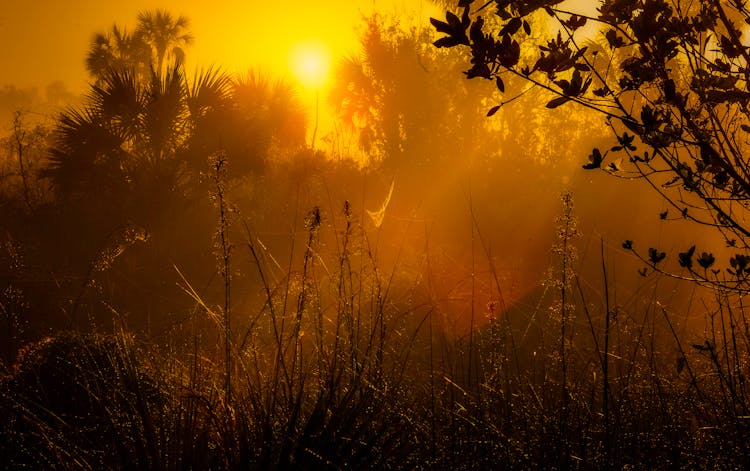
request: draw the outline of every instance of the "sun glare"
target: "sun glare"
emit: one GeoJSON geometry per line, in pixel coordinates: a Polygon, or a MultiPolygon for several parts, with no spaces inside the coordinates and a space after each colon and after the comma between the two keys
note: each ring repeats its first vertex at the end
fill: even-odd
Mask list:
{"type": "Polygon", "coordinates": [[[289,61],[290,67],[295,77],[305,86],[316,90],[321,88],[327,82],[331,61],[331,54],[330,49],[324,42],[316,40],[311,40],[300,42],[293,46],[289,55],[289,61]]]}

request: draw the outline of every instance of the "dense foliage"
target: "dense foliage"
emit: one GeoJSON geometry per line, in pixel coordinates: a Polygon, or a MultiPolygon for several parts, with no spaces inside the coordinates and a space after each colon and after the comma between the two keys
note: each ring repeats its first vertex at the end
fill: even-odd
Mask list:
{"type": "MultiPolygon", "coordinates": [[[[750,232],[747,222],[750,185],[748,155],[748,104],[747,77],[750,70],[750,57],[742,40],[742,23],[750,22],[750,13],[743,2],[713,0],[705,2],[669,2],[661,0],[609,0],[596,3],[597,10],[571,11],[560,1],[517,1],[501,0],[486,2],[458,1],[459,15],[448,12],[444,21],[433,19],[431,24],[444,35],[434,43],[439,47],[468,47],[471,52],[471,67],[466,70],[466,77],[492,79],[502,93],[509,77],[521,78],[532,86],[549,91],[546,108],[581,106],[600,113],[610,127],[615,140],[607,149],[594,148],[584,169],[601,169],[622,176],[643,176],[671,206],[674,215],[720,230],[727,245],[742,250],[730,256],[728,271],[714,270],[715,257],[711,253],[696,251],[695,245],[679,254],[679,263],[694,281],[745,291],[748,276],[746,254],[750,232]],[[555,27],[548,31],[545,23],[531,19],[547,16],[555,27]]],[[[660,263],[666,253],[652,247],[643,257],[652,267],[660,263]]],[[[490,109],[492,115],[509,100],[505,100],[490,109]]],[[[623,245],[630,250],[633,243],[623,245]]]]}

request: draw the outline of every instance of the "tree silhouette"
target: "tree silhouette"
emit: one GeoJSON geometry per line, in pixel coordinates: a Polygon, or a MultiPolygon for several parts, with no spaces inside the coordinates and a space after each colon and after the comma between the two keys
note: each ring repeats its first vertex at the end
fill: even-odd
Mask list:
{"type": "Polygon", "coordinates": [[[136,33],[130,33],[114,24],[109,32],[95,34],[86,58],[86,69],[97,81],[101,81],[111,70],[134,69],[140,78],[147,78],[151,62],[151,50],[140,34],[136,33]]]}
{"type": "Polygon", "coordinates": [[[220,151],[226,155],[235,178],[260,171],[272,149],[294,148],[304,144],[305,116],[291,88],[283,82],[272,83],[256,73],[235,81],[215,68],[202,71],[188,81],[183,66],[176,64],[163,75],[152,72],[149,82],[141,81],[134,69],[112,70],[91,88],[82,107],[70,109],[61,114],[54,136],[55,143],[51,151],[50,164],[45,172],[63,199],[91,204],[95,201],[127,202],[131,208],[154,208],[154,202],[192,194],[197,187],[201,172],[206,172],[211,156],[220,151]],[[106,195],[91,201],[91,195],[106,195]]]}
{"type": "Polygon", "coordinates": [[[3,156],[0,165],[0,205],[10,212],[19,210],[23,207],[27,214],[33,213],[39,206],[47,202],[47,193],[39,177],[39,172],[46,159],[46,149],[48,144],[49,130],[46,124],[42,121],[35,122],[29,118],[29,114],[23,111],[16,111],[13,115],[9,135],[0,138],[0,150],[3,156]]]}
{"type": "Polygon", "coordinates": [[[109,32],[94,34],[86,59],[86,69],[97,81],[101,81],[112,70],[134,69],[138,79],[149,81],[152,68],[159,74],[168,73],[168,63],[177,64],[185,61],[185,48],[193,43],[193,35],[188,31],[189,21],[185,16],[174,17],[165,10],[141,11],[137,17],[137,26],[132,33],[114,24],[109,32]]]}
{"type": "MultiPolygon", "coordinates": [[[[750,22],[750,12],[743,3],[714,0],[699,2],[652,0],[609,0],[598,2],[596,14],[570,10],[558,0],[495,0],[487,2],[459,1],[459,14],[447,11],[445,21],[431,19],[433,25],[443,36],[433,43],[440,48],[466,47],[471,53],[470,66],[465,73],[468,78],[478,77],[493,80],[501,92],[510,77],[520,78],[536,88],[547,91],[546,107],[551,109],[576,104],[603,115],[615,138],[609,149],[593,149],[585,169],[601,169],[617,175],[645,177],[682,218],[714,227],[722,234],[728,246],[747,251],[750,240],[750,226],[747,215],[750,203],[750,164],[747,160],[750,129],[747,88],[750,75],[750,53],[741,38],[740,22],[750,22]],[[595,23],[603,45],[589,48],[583,27],[595,23]],[[529,20],[536,15],[546,15],[558,26],[549,34],[529,20]],[[497,20],[494,24],[485,20],[484,15],[497,20]]],[[[688,250],[680,260],[693,280],[746,290],[747,266],[735,262],[727,272],[696,270],[687,262],[695,250],[688,250]]],[[[654,268],[664,257],[641,257],[654,268]]]]}
{"type": "Polygon", "coordinates": [[[95,47],[89,55],[90,72],[97,75],[81,105],[68,109],[59,115],[52,137],[48,162],[42,173],[51,183],[59,206],[71,221],[82,221],[91,233],[107,234],[114,226],[133,223],[164,234],[169,234],[169,221],[176,221],[189,208],[198,208],[210,189],[204,177],[213,158],[220,153],[228,164],[227,180],[233,189],[239,179],[251,179],[263,172],[268,160],[304,146],[306,117],[293,89],[283,81],[274,81],[256,73],[235,79],[218,69],[210,68],[188,76],[175,48],[190,42],[191,37],[183,32],[188,23],[181,17],[176,19],[167,13],[140,14],[138,27],[132,35],[117,27],[108,35],[99,35],[95,47]],[[136,57],[125,52],[135,50],[140,54],[136,57]],[[160,73],[158,63],[165,68],[160,73]]]}
{"type": "Polygon", "coordinates": [[[283,81],[274,81],[258,72],[252,71],[238,78],[230,78],[225,75],[214,72],[203,74],[203,80],[209,80],[211,84],[198,80],[193,81],[194,87],[200,85],[189,101],[192,128],[189,142],[190,160],[197,169],[204,170],[206,156],[221,150],[230,164],[232,179],[260,173],[273,155],[280,155],[305,144],[306,116],[293,88],[283,81]]]}
{"type": "Polygon", "coordinates": [[[486,98],[483,94],[470,92],[470,86],[448,86],[450,77],[459,70],[458,53],[448,54],[431,48],[427,30],[404,31],[394,18],[378,15],[367,18],[361,38],[362,54],[342,60],[334,76],[334,84],[329,98],[338,111],[339,117],[347,127],[355,133],[362,148],[373,162],[392,168],[433,169],[440,163],[453,162],[460,151],[465,155],[488,157],[499,153],[501,134],[486,132],[490,125],[479,113],[486,98]]]}
{"type": "Polygon", "coordinates": [[[167,10],[141,11],[137,17],[138,24],[136,31],[143,41],[151,47],[157,73],[163,73],[165,61],[170,57],[177,62],[183,62],[185,57],[184,48],[192,44],[194,40],[192,34],[188,31],[189,23],[188,19],[183,16],[173,17],[167,10]]]}
{"type": "Polygon", "coordinates": [[[282,80],[273,80],[258,70],[251,70],[246,74],[232,81],[238,113],[246,119],[246,124],[256,129],[257,136],[263,140],[264,147],[281,146],[290,146],[294,147],[304,145],[307,120],[301,101],[294,87],[289,83],[282,80]]]}
{"type": "Polygon", "coordinates": [[[163,76],[153,73],[149,82],[141,82],[133,70],[112,71],[104,77],[99,85],[93,85],[81,108],[68,110],[61,115],[55,134],[55,144],[51,151],[51,163],[46,173],[52,180],[59,193],[67,199],[86,199],[95,194],[103,195],[104,199],[145,203],[141,199],[185,191],[185,184],[190,175],[186,166],[187,145],[190,134],[194,129],[192,110],[198,114],[210,107],[207,96],[212,95],[202,90],[212,84],[211,80],[203,80],[189,92],[182,67],[175,66],[163,76]],[[199,97],[204,101],[199,105],[195,104],[199,97]]]}

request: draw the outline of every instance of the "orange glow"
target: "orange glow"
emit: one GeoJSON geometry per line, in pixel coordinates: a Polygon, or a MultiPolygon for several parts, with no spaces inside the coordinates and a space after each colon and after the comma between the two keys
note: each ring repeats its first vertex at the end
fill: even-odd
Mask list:
{"type": "Polygon", "coordinates": [[[312,89],[317,90],[324,86],[328,79],[331,62],[331,54],[330,49],[324,42],[317,40],[308,40],[294,45],[289,54],[289,65],[295,77],[305,86],[312,89]]]}
{"type": "MultiPolygon", "coordinates": [[[[188,70],[214,65],[231,74],[245,74],[249,68],[259,69],[275,77],[289,73],[288,54],[295,44],[307,38],[317,38],[328,46],[332,63],[341,57],[357,53],[359,45],[358,39],[362,18],[371,14],[377,5],[378,12],[402,17],[404,27],[415,25],[429,26],[428,17],[444,15],[443,11],[422,0],[391,0],[374,2],[370,0],[321,0],[314,2],[289,2],[285,3],[216,1],[208,3],[196,0],[165,0],[157,4],[173,14],[187,16],[195,42],[187,51],[186,64],[188,70]]],[[[0,87],[12,84],[22,88],[33,86],[41,90],[54,80],[61,80],[74,92],[85,92],[87,82],[84,57],[92,35],[108,29],[115,23],[129,30],[134,29],[136,12],[155,8],[154,0],[134,0],[127,2],[104,3],[91,0],[75,0],[71,3],[48,0],[29,2],[11,0],[0,13],[0,44],[13,44],[14,47],[0,48],[0,87]],[[64,41],[39,41],[39,32],[57,38],[65,38],[64,41]]]]}

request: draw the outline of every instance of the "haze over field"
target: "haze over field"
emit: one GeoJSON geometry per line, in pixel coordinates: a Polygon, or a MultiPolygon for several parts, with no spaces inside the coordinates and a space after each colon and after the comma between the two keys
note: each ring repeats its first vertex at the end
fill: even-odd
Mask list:
{"type": "Polygon", "coordinates": [[[5,0],[0,18],[0,469],[745,469],[750,461],[750,317],[746,312],[750,276],[750,48],[742,24],[750,24],[750,11],[743,2],[724,0],[511,0],[257,2],[138,1],[122,2],[5,0]]]}

